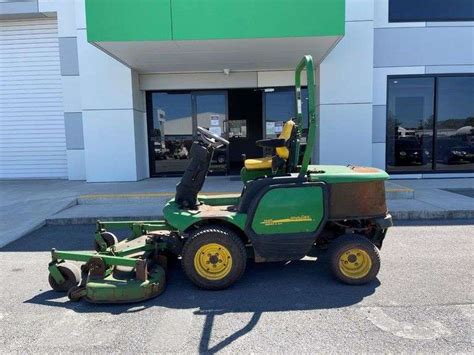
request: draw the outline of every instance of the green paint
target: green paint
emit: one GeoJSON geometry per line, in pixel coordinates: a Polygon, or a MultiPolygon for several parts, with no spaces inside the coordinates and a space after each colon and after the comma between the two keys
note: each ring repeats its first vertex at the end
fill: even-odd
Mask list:
{"type": "Polygon", "coordinates": [[[299,175],[301,177],[305,176],[313,153],[313,149],[315,141],[316,130],[319,124],[316,118],[316,108],[314,72],[313,58],[309,55],[305,55],[298,65],[295,71],[295,111],[297,114],[297,125],[298,129],[296,147],[293,159],[292,166],[296,166],[299,158],[300,148],[300,138],[302,135],[303,120],[302,111],[301,86],[301,75],[303,70],[306,70],[308,96],[309,130],[307,136],[307,143],[299,175]]]}
{"type": "Polygon", "coordinates": [[[374,172],[356,172],[349,166],[323,165],[310,165],[308,168],[310,181],[323,181],[327,183],[337,183],[364,182],[382,180],[386,180],[390,177],[385,171],[378,169],[374,172]]]}
{"type": "Polygon", "coordinates": [[[207,205],[213,206],[232,205],[237,205],[239,202],[240,198],[240,194],[221,194],[217,196],[203,195],[198,195],[198,200],[203,203],[207,205]]]}
{"type": "Polygon", "coordinates": [[[272,234],[301,233],[315,231],[323,219],[324,208],[323,189],[319,187],[306,187],[278,188],[270,190],[263,196],[258,205],[252,224],[252,229],[259,234],[272,234]]]}
{"type": "Polygon", "coordinates": [[[68,260],[82,262],[88,262],[92,257],[96,256],[100,256],[103,261],[104,261],[106,265],[110,266],[115,265],[134,267],[137,262],[137,258],[131,258],[114,256],[102,254],[99,255],[95,253],[80,252],[60,251],[55,251],[53,257],[59,260],[68,260]]]}
{"type": "Polygon", "coordinates": [[[268,176],[272,176],[273,174],[271,169],[253,170],[248,170],[244,167],[243,167],[240,172],[241,181],[245,183],[246,182],[253,180],[259,177],[268,176]]]}
{"type": "Polygon", "coordinates": [[[156,267],[149,275],[149,279],[145,281],[138,280],[132,277],[130,278],[115,278],[112,273],[102,279],[88,281],[86,287],[86,300],[93,302],[105,302],[109,303],[120,302],[134,302],[144,300],[158,295],[164,290],[165,284],[165,270],[161,267],[156,267]]]}
{"type": "MultiPolygon", "coordinates": [[[[193,225],[205,219],[219,219],[230,223],[243,230],[245,228],[246,214],[243,214],[235,212],[229,212],[224,215],[220,214],[213,216],[209,216],[203,217],[201,211],[197,210],[188,210],[180,209],[178,205],[177,205],[172,198],[165,206],[163,210],[163,214],[169,224],[181,232],[183,232],[193,225]]],[[[219,204],[217,200],[219,198],[214,198],[215,205],[221,205],[226,206],[223,203],[219,204]]]]}
{"type": "Polygon", "coordinates": [[[252,38],[306,37],[311,36],[336,36],[344,34],[344,23],[345,7],[344,0],[300,0],[296,1],[282,0],[172,0],[173,34],[173,40],[226,39],[252,38]]]}
{"type": "Polygon", "coordinates": [[[86,12],[88,40],[92,42],[121,41],[153,41],[231,39],[299,37],[332,36],[340,36],[344,34],[345,20],[345,0],[300,0],[296,3],[289,0],[86,0],[86,12]]]}
{"type": "Polygon", "coordinates": [[[59,285],[63,283],[65,280],[63,276],[57,266],[59,264],[53,263],[49,265],[48,269],[50,273],[53,278],[59,285]]]}
{"type": "Polygon", "coordinates": [[[86,0],[86,10],[87,34],[89,42],[106,41],[164,41],[172,39],[171,21],[170,12],[171,14],[170,0],[86,0]]]}

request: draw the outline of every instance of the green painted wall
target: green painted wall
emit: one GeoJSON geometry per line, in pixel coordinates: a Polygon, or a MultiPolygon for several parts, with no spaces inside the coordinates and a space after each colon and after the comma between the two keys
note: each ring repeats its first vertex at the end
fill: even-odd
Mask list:
{"type": "Polygon", "coordinates": [[[88,33],[88,40],[92,42],[110,41],[181,40],[197,40],[220,39],[298,37],[317,36],[336,36],[344,34],[345,16],[345,0],[150,0],[86,0],[86,10],[88,33]]]}
{"type": "Polygon", "coordinates": [[[171,13],[170,0],[86,0],[86,10],[87,32],[89,42],[110,41],[159,41],[172,39],[171,30],[171,13]]]}

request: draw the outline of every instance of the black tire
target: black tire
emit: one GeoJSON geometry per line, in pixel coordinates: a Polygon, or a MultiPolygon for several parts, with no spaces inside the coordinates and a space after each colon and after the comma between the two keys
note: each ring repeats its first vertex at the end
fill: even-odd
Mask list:
{"type": "Polygon", "coordinates": [[[74,302],[78,302],[84,297],[80,295],[81,294],[79,293],[85,289],[83,286],[77,286],[77,285],[72,287],[67,291],[67,295],[70,301],[74,302]]]}
{"type": "Polygon", "coordinates": [[[368,239],[360,235],[349,234],[339,237],[329,245],[329,254],[331,270],[335,277],[346,284],[355,285],[360,285],[368,283],[375,279],[380,269],[380,256],[377,247],[368,239]],[[354,253],[348,251],[356,249],[363,251],[360,253],[354,253]]]}
{"type": "Polygon", "coordinates": [[[60,292],[66,292],[73,287],[78,285],[81,279],[81,274],[80,270],[75,264],[67,263],[62,263],[57,266],[65,281],[59,285],[50,273],[48,279],[51,288],[55,291],[60,292]]]}
{"type": "MultiPolygon", "coordinates": [[[[183,248],[181,261],[183,269],[188,278],[196,285],[201,288],[209,290],[219,290],[227,288],[239,280],[245,271],[247,258],[245,247],[243,243],[236,233],[226,228],[217,226],[207,226],[197,230],[190,235],[183,248]],[[219,279],[209,279],[201,275],[195,266],[195,258],[199,257],[197,254],[201,248],[214,243],[223,246],[230,255],[231,265],[225,275],[219,279]]],[[[210,256],[211,266],[214,266],[210,256]]],[[[222,263],[221,258],[217,262],[222,263]]]]}
{"type": "MultiPolygon", "coordinates": [[[[101,236],[107,245],[107,248],[114,245],[118,243],[118,239],[117,238],[113,233],[109,232],[103,232],[102,231],[101,236]]],[[[100,252],[101,251],[100,246],[96,240],[94,240],[94,249],[98,252],[100,252]]]]}

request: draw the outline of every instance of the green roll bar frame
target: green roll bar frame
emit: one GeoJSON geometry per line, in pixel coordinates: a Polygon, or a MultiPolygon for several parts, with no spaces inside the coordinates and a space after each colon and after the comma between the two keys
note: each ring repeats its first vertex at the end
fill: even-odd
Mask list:
{"type": "Polygon", "coordinates": [[[314,69],[313,59],[311,55],[305,55],[296,67],[295,74],[295,106],[297,130],[297,135],[296,148],[294,151],[295,156],[292,157],[296,166],[299,159],[300,144],[300,140],[302,136],[303,121],[301,91],[301,73],[306,69],[308,95],[308,101],[309,127],[305,152],[303,158],[302,164],[299,173],[300,178],[304,177],[307,173],[315,142],[315,137],[317,129],[316,109],[315,94],[314,69]]]}

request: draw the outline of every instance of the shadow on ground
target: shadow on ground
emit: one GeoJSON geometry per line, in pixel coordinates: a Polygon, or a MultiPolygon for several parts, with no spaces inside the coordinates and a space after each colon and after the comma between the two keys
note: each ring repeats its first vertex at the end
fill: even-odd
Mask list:
{"type": "MultiPolygon", "coordinates": [[[[322,260],[302,260],[293,262],[257,264],[249,261],[246,272],[241,280],[231,288],[220,291],[206,291],[198,289],[185,277],[178,262],[173,263],[169,268],[167,289],[160,297],[141,303],[108,305],[83,302],[76,303],[67,301],[64,294],[48,291],[43,292],[24,302],[46,306],[66,308],[79,313],[99,313],[120,314],[146,311],[153,307],[163,307],[171,309],[188,309],[199,315],[206,316],[200,343],[200,352],[213,353],[222,349],[254,328],[263,313],[270,312],[327,309],[345,307],[358,303],[364,298],[374,293],[379,284],[378,280],[363,286],[350,286],[342,284],[332,277],[327,263],[322,260]],[[209,348],[210,339],[215,317],[225,313],[249,312],[253,314],[248,324],[219,343],[209,348]]],[[[94,226],[46,227],[5,247],[0,251],[19,252],[33,252],[48,251],[54,245],[57,249],[74,250],[89,250],[93,239],[94,226]]]]}
{"type": "Polygon", "coordinates": [[[77,303],[66,301],[63,294],[52,291],[44,292],[24,302],[53,307],[63,307],[79,313],[102,313],[119,314],[146,311],[153,307],[164,307],[172,309],[187,309],[194,310],[194,314],[206,316],[200,341],[199,350],[205,353],[214,353],[224,348],[235,340],[248,333],[255,327],[263,313],[270,312],[325,309],[345,307],[358,303],[365,297],[371,295],[380,284],[378,280],[363,286],[352,286],[344,285],[333,279],[327,264],[323,261],[305,260],[286,263],[271,263],[261,264],[249,263],[245,274],[241,280],[231,288],[220,291],[205,291],[197,288],[187,280],[178,263],[170,267],[167,290],[159,297],[142,303],[109,305],[101,304],[91,304],[84,301],[77,303]],[[213,324],[216,316],[238,312],[248,312],[253,314],[248,324],[219,343],[209,348],[213,324]]]}

